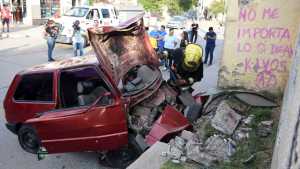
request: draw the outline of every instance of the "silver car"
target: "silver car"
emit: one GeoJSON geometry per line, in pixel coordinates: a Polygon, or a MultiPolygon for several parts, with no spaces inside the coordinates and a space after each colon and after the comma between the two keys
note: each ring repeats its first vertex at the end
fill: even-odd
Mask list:
{"type": "Polygon", "coordinates": [[[174,16],[174,18],[173,16],[167,24],[167,28],[183,29],[184,29],[186,24],[187,18],[180,16],[174,16]]]}

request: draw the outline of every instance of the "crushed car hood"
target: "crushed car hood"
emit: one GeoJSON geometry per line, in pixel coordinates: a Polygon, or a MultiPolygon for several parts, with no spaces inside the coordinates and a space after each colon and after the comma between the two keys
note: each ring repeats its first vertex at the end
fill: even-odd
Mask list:
{"type": "Polygon", "coordinates": [[[151,46],[148,36],[145,31],[143,21],[143,14],[129,20],[123,23],[116,27],[106,26],[108,27],[92,28],[88,29],[89,38],[98,59],[102,68],[112,77],[114,81],[118,84],[121,78],[132,68],[136,66],[145,64],[158,66],[158,58],[154,50],[151,46]]]}

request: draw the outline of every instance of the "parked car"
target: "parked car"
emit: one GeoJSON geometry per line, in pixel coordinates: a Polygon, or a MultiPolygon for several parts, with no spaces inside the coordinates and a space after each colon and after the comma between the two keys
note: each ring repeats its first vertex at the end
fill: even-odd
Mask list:
{"type": "Polygon", "coordinates": [[[115,8],[111,5],[105,4],[101,4],[101,5],[77,7],[74,7],[65,13],[62,17],[58,19],[54,19],[56,23],[60,24],[60,34],[58,35],[57,42],[62,43],[72,43],[73,28],[72,27],[73,23],[77,20],[79,20],[81,24],[80,24],[82,28],[86,31],[86,33],[84,37],[85,38],[85,42],[84,46],[88,45],[88,39],[87,28],[96,26],[95,25],[95,24],[99,24],[99,26],[117,26],[119,23],[119,19],[115,8]]]}
{"type": "Polygon", "coordinates": [[[174,16],[174,18],[173,16],[167,24],[167,28],[183,29],[185,28],[186,24],[187,18],[180,16],[174,16]]]}
{"type": "Polygon", "coordinates": [[[30,68],[16,74],[9,88],[4,101],[5,116],[7,121],[6,125],[9,130],[18,135],[19,143],[24,150],[31,153],[36,153],[41,149],[50,153],[115,150],[127,145],[129,136],[139,134],[143,137],[148,145],[152,145],[157,141],[191,126],[186,118],[174,108],[177,94],[173,89],[163,82],[161,73],[158,68],[159,63],[156,55],[150,44],[148,37],[145,32],[141,16],[138,16],[117,27],[104,27],[100,29],[92,28],[88,29],[90,41],[97,56],[83,57],[77,57],[36,66],[30,68]],[[156,109],[162,107],[162,111],[156,109]]]}

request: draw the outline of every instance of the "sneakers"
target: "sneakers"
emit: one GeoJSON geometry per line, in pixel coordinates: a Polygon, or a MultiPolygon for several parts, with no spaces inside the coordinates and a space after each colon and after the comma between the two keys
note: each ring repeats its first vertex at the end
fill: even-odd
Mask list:
{"type": "Polygon", "coordinates": [[[56,61],[52,58],[47,60],[49,61],[50,62],[56,61]]]}

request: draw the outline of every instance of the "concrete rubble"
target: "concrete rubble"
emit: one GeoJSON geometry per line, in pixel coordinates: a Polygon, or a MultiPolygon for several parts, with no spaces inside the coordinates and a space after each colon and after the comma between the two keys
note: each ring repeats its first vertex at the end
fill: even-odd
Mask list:
{"type": "Polygon", "coordinates": [[[219,105],[216,111],[216,113],[213,119],[212,120],[211,125],[216,129],[220,131],[225,134],[229,135],[233,134],[234,131],[238,125],[242,117],[242,116],[236,113],[226,102],[227,101],[222,101],[219,105]]]}
{"type": "MultiPolygon", "coordinates": [[[[205,167],[213,167],[225,161],[230,162],[232,157],[237,151],[237,147],[245,141],[249,140],[254,130],[261,137],[267,137],[272,131],[273,121],[263,121],[259,122],[257,127],[253,128],[253,124],[258,122],[254,114],[246,114],[251,106],[245,104],[233,97],[222,97],[222,96],[214,100],[218,103],[207,104],[211,109],[208,114],[200,114],[200,117],[195,118],[191,121],[194,127],[190,131],[184,130],[168,142],[168,150],[161,152],[161,156],[168,159],[174,163],[190,163],[199,165],[205,167]]],[[[186,102],[186,111],[192,107],[190,103],[186,102]]],[[[187,94],[181,96],[183,100],[191,97],[187,94]]],[[[249,156],[249,159],[242,159],[246,163],[255,157],[249,156]]],[[[205,109],[205,104],[203,108],[205,109]]]]}
{"type": "Polygon", "coordinates": [[[263,121],[259,123],[257,130],[257,134],[261,137],[266,137],[270,135],[272,133],[272,129],[273,121],[263,121]]]}

